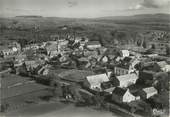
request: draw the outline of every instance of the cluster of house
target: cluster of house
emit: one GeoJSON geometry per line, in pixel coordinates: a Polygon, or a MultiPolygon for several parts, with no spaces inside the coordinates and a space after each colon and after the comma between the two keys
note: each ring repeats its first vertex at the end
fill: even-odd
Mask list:
{"type": "Polygon", "coordinates": [[[85,37],[75,37],[77,38],[61,39],[56,39],[58,40],[44,42],[40,44],[33,44],[29,45],[24,48],[23,49],[24,53],[28,52],[30,50],[35,55],[44,55],[43,60],[46,61],[54,62],[58,61],[59,65],[69,65],[73,63],[77,62],[76,64],[82,65],[86,68],[92,67],[93,65],[91,64],[95,64],[95,61],[102,59],[107,62],[108,61],[106,57],[104,59],[103,54],[106,50],[106,48],[102,47],[100,43],[97,41],[89,41],[89,39],[85,37]],[[97,50],[98,48],[98,52],[97,50]],[[81,64],[82,63],[84,64],[81,64]]]}
{"type": "Polygon", "coordinates": [[[152,34],[152,37],[155,37],[161,39],[166,38],[164,37],[168,36],[168,33],[166,32],[152,32],[151,36],[152,34]]]}
{"type": "Polygon", "coordinates": [[[11,42],[13,43],[7,44],[0,46],[0,55],[1,57],[5,57],[11,55],[19,53],[21,51],[21,47],[19,43],[15,42],[11,42]]]}
{"type": "Polygon", "coordinates": [[[164,55],[166,55],[170,53],[168,52],[170,49],[170,48],[169,33],[163,32],[153,32],[152,35],[153,41],[151,41],[148,43],[147,44],[148,47],[154,50],[152,51],[157,54],[164,55]]]}
{"type": "MultiPolygon", "coordinates": [[[[154,60],[154,61],[150,60],[150,55],[137,57],[130,55],[129,51],[125,50],[122,50],[122,56],[118,58],[119,63],[114,66],[114,70],[111,71],[113,72],[107,72],[103,74],[92,75],[86,77],[87,82],[89,82],[85,84],[92,90],[101,92],[105,92],[110,95],[112,96],[112,100],[119,103],[127,103],[138,100],[145,100],[149,99],[154,96],[159,94],[160,90],[162,90],[157,87],[155,87],[154,83],[163,82],[167,82],[165,81],[159,81],[158,78],[160,76],[164,77],[163,76],[162,74],[166,74],[170,73],[170,64],[166,61],[168,61],[168,57],[165,61],[158,61],[154,60]],[[132,88],[128,88],[133,85],[138,86],[138,84],[140,88],[136,88],[135,90],[132,88]]],[[[156,54],[154,57],[157,56],[156,54]]],[[[170,76],[166,77],[167,78],[170,76]]]]}
{"type": "MultiPolygon", "coordinates": [[[[21,52],[21,47],[17,44],[13,44],[12,48],[10,52],[4,49],[1,53],[6,56],[13,55],[13,52],[18,52],[18,54],[12,58],[13,64],[11,64],[10,60],[7,62],[0,62],[1,65],[0,69],[4,70],[2,66],[10,67],[12,72],[18,74],[36,75],[45,76],[49,75],[51,67],[55,68],[57,66],[63,66],[72,69],[90,70],[96,72],[95,74],[88,73],[84,72],[81,74],[82,71],[78,71],[79,76],[69,75],[66,79],[62,79],[72,81],[76,80],[75,82],[81,82],[81,84],[92,91],[103,92],[107,95],[111,95],[111,100],[120,103],[127,103],[138,100],[145,100],[150,98],[155,95],[159,94],[160,90],[154,85],[162,81],[156,78],[162,73],[170,73],[170,64],[169,60],[165,56],[162,60],[158,54],[154,54],[144,55],[135,51],[131,50],[122,49],[114,48],[109,48],[103,47],[99,41],[89,41],[89,39],[85,37],[70,37],[66,39],[62,38],[61,40],[57,35],[51,37],[56,39],[54,40],[41,43],[37,44],[31,44],[24,47],[21,52]],[[78,81],[75,77],[82,77],[84,73],[85,74],[90,74],[85,76],[85,80],[78,81]],[[130,86],[138,86],[141,88],[134,89],[130,86]],[[99,72],[103,68],[105,72],[99,72]],[[70,67],[75,66],[77,67],[70,67]]],[[[155,46],[155,50],[159,47],[155,46]]],[[[165,46],[164,44],[159,46],[165,46]]],[[[71,70],[71,74],[73,73],[71,70]]]]}
{"type": "MultiPolygon", "coordinates": [[[[75,82],[82,85],[89,90],[97,92],[104,92],[104,94],[112,96],[111,100],[118,103],[129,103],[134,101],[143,100],[147,100],[159,94],[162,90],[155,86],[155,83],[165,82],[167,81],[159,80],[161,75],[163,80],[164,79],[162,74],[166,74],[170,73],[170,66],[168,58],[167,58],[163,60],[158,57],[160,56],[153,54],[148,55],[144,55],[136,56],[131,54],[134,53],[127,50],[121,50],[119,56],[115,57],[113,57],[113,60],[116,61],[114,65],[114,69],[109,69],[106,65],[104,72],[104,73],[87,74],[83,76],[82,71],[77,71],[74,73],[75,71],[71,71],[70,70],[69,75],[61,75],[60,77],[66,81],[73,82],[75,82]],[[79,76],[72,74],[80,74],[79,76]],[[159,58],[158,61],[154,58],[159,58]],[[83,79],[82,77],[84,77],[84,81],[83,79]]],[[[65,74],[67,73],[62,73],[65,74]]]]}
{"type": "Polygon", "coordinates": [[[157,40],[159,41],[153,41],[148,43],[149,46],[152,50],[153,48],[154,53],[162,55],[166,55],[170,53],[168,51],[170,50],[168,50],[170,47],[170,42],[168,41],[161,41],[157,40]]]}

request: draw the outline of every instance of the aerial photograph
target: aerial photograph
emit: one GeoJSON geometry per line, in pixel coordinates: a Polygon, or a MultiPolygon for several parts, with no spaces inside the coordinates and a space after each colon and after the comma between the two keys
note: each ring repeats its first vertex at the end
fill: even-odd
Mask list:
{"type": "Polygon", "coordinates": [[[170,117],[169,98],[170,94],[170,4],[170,0],[0,0],[0,117],[170,117]]]}

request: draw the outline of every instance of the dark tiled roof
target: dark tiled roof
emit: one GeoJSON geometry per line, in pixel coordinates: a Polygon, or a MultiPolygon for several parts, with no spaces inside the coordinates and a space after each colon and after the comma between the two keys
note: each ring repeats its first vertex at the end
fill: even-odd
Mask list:
{"type": "Polygon", "coordinates": [[[135,97],[140,96],[140,95],[139,91],[134,92],[132,93],[135,97]]]}
{"type": "Polygon", "coordinates": [[[142,73],[147,73],[148,74],[155,75],[156,73],[156,72],[149,70],[143,70],[142,73]]]}
{"type": "Polygon", "coordinates": [[[116,87],[113,91],[113,93],[119,96],[123,96],[126,92],[128,90],[124,89],[120,88],[121,87],[116,87]]]}
{"type": "Polygon", "coordinates": [[[132,59],[133,58],[127,57],[126,57],[122,60],[125,62],[129,63],[132,59]]]}

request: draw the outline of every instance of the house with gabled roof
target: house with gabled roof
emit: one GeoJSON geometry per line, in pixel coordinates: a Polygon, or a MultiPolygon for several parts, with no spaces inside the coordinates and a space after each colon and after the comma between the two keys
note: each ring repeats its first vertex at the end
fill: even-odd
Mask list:
{"type": "Polygon", "coordinates": [[[87,81],[86,85],[87,83],[88,85],[88,87],[93,90],[97,90],[101,91],[102,90],[101,85],[101,83],[106,82],[110,81],[109,80],[109,76],[105,73],[104,74],[100,74],[88,76],[86,77],[87,81]]]}
{"type": "Polygon", "coordinates": [[[148,88],[143,88],[142,91],[138,92],[140,93],[140,97],[143,99],[148,99],[153,96],[157,94],[158,94],[157,88],[156,90],[154,87],[146,87],[148,88]]]}
{"type": "Polygon", "coordinates": [[[114,72],[117,76],[122,75],[129,74],[135,71],[136,71],[135,64],[136,66],[139,62],[140,64],[140,61],[138,59],[130,57],[125,57],[122,61],[121,59],[121,63],[116,66],[115,65],[114,72]]]}
{"type": "Polygon", "coordinates": [[[139,99],[137,95],[137,97],[132,94],[129,90],[130,89],[125,89],[118,87],[117,87],[113,90],[112,95],[112,100],[118,103],[128,103],[132,101],[138,100],[139,99]]]}
{"type": "Polygon", "coordinates": [[[91,50],[96,49],[102,47],[100,42],[98,41],[90,41],[86,43],[86,47],[91,50]]]}
{"type": "Polygon", "coordinates": [[[138,78],[138,75],[134,73],[130,73],[132,74],[120,75],[122,76],[116,76],[116,77],[112,79],[112,82],[114,86],[125,87],[127,87],[133,84],[135,84],[138,78]]]}
{"type": "Polygon", "coordinates": [[[154,70],[159,71],[165,72],[169,72],[170,70],[170,65],[167,65],[169,64],[165,61],[159,61],[161,62],[156,62],[154,65],[154,70]]]}

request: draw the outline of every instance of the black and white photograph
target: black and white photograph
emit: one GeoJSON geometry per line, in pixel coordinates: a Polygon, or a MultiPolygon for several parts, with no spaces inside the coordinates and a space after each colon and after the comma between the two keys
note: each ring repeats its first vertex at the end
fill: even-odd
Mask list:
{"type": "Polygon", "coordinates": [[[170,84],[170,0],[0,0],[0,117],[170,117],[169,108],[170,84]]]}

